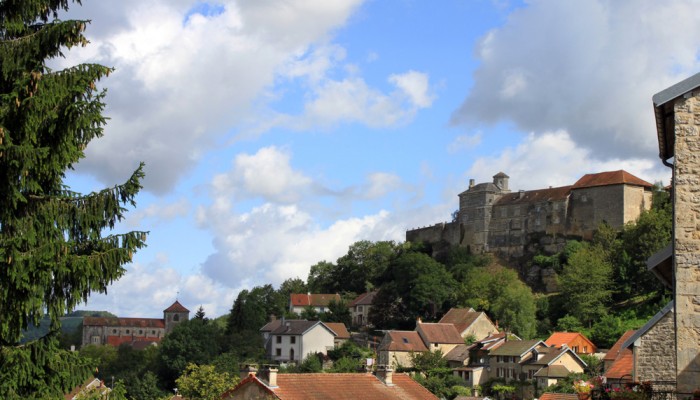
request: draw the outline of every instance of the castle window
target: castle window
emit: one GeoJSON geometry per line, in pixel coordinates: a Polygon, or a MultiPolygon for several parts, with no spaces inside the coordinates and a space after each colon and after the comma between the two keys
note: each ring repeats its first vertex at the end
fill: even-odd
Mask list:
{"type": "Polygon", "coordinates": [[[156,334],[156,331],[154,330],[152,330],[152,334],[156,334]]]}
{"type": "Polygon", "coordinates": [[[113,334],[117,334],[117,329],[113,329],[113,334]]]}
{"type": "Polygon", "coordinates": [[[130,332],[130,331],[128,328],[126,331],[126,334],[129,334],[130,332]]]}
{"type": "Polygon", "coordinates": [[[176,313],[173,317],[173,321],[177,322],[178,320],[179,322],[179,315],[177,314],[176,313]]]}
{"type": "Polygon", "coordinates": [[[139,330],[139,333],[140,335],[143,334],[143,330],[139,330]]]}
{"type": "Polygon", "coordinates": [[[100,342],[100,337],[98,336],[92,336],[91,339],[91,343],[94,344],[99,344],[100,342]]]}

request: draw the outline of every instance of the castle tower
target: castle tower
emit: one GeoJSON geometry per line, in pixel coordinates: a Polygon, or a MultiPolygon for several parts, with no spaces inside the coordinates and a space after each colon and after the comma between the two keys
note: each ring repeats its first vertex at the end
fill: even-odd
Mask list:
{"type": "Polygon", "coordinates": [[[174,303],[163,311],[164,315],[165,330],[165,334],[170,333],[178,323],[189,320],[189,310],[182,305],[176,300],[174,303]]]}
{"type": "Polygon", "coordinates": [[[509,176],[502,172],[500,172],[493,176],[493,183],[499,188],[500,188],[502,193],[509,193],[510,191],[508,186],[509,182],[509,176]]]}

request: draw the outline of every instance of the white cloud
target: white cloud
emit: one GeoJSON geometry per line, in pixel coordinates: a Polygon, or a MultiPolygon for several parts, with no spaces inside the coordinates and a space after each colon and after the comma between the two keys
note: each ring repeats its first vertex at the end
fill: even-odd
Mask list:
{"type": "Polygon", "coordinates": [[[657,153],[651,98],[653,94],[697,72],[700,66],[697,55],[700,48],[700,15],[695,2],[690,0],[671,0],[662,2],[647,0],[564,2],[556,0],[534,0],[512,12],[503,26],[484,35],[476,50],[480,65],[474,73],[474,85],[461,107],[453,116],[453,122],[472,124],[513,122],[519,130],[540,135],[560,129],[566,130],[575,144],[591,150],[597,158],[655,158],[657,153]]]}
{"type": "Polygon", "coordinates": [[[189,212],[191,208],[190,202],[185,198],[181,198],[174,202],[169,204],[151,204],[144,208],[138,208],[127,215],[127,223],[130,228],[141,226],[143,220],[152,218],[155,219],[154,225],[158,225],[160,222],[172,220],[176,218],[186,216],[189,212]]]}
{"type": "Polygon", "coordinates": [[[422,108],[431,107],[434,97],[429,91],[429,78],[427,74],[415,71],[409,71],[403,74],[394,74],[389,77],[389,81],[406,94],[414,106],[418,108],[422,108]]]}
{"type": "Polygon", "coordinates": [[[482,132],[480,131],[472,135],[462,135],[456,136],[452,142],[448,145],[447,149],[448,153],[452,154],[457,153],[464,150],[469,150],[474,148],[479,145],[482,141],[482,132]]]}
{"type": "Polygon", "coordinates": [[[653,160],[641,158],[598,160],[591,151],[579,148],[566,131],[559,130],[538,135],[528,134],[521,143],[514,147],[506,148],[499,156],[478,158],[466,173],[471,178],[475,178],[477,182],[490,182],[495,174],[501,170],[510,176],[510,190],[526,190],[571,185],[586,173],[593,173],[623,169],[652,183],[658,181],[668,182],[670,175],[669,170],[653,160]]]}
{"type": "Polygon", "coordinates": [[[255,102],[266,94],[278,76],[305,74],[314,79],[329,65],[342,58],[342,49],[327,44],[332,32],[344,25],[362,0],[333,1],[311,0],[290,2],[278,1],[221,1],[221,12],[210,15],[192,14],[185,20],[194,2],[182,0],[126,0],[116,8],[106,2],[86,2],[83,7],[73,6],[68,16],[93,19],[87,34],[92,43],[85,49],[75,48],[67,53],[67,59],[56,60],[59,66],[73,65],[78,62],[93,61],[116,67],[116,71],[104,83],[109,89],[106,114],[111,118],[106,128],[104,137],[91,143],[87,150],[87,158],[78,165],[78,171],[92,174],[110,185],[125,179],[141,161],[147,162],[145,186],[147,190],[162,193],[169,191],[174,185],[222,135],[256,117],[255,102]],[[316,54],[310,50],[316,47],[330,50],[316,54]]]}
{"type": "Polygon", "coordinates": [[[400,177],[394,174],[378,172],[379,173],[373,173],[368,176],[368,183],[369,183],[363,192],[364,196],[369,199],[374,199],[382,197],[395,190],[401,187],[402,183],[400,177]]]}

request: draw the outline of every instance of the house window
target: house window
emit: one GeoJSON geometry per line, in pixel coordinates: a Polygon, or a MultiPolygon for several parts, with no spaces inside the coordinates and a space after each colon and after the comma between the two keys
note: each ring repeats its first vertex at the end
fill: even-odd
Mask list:
{"type": "Polygon", "coordinates": [[[113,334],[117,334],[117,329],[113,329],[113,334]]]}
{"type": "Polygon", "coordinates": [[[179,322],[179,315],[177,314],[176,313],[173,317],[173,321],[177,322],[178,320],[179,322]]]}
{"type": "Polygon", "coordinates": [[[583,350],[584,353],[588,353],[588,349],[586,345],[585,347],[584,345],[583,350]]]}
{"type": "Polygon", "coordinates": [[[276,348],[276,356],[279,356],[277,357],[281,356],[282,352],[281,348],[276,348]]]}
{"type": "Polygon", "coordinates": [[[358,312],[362,312],[363,311],[363,307],[362,306],[358,306],[357,308],[358,312]]]}
{"type": "Polygon", "coordinates": [[[98,336],[92,336],[91,339],[91,343],[94,344],[99,344],[100,342],[100,337],[98,336]]]}
{"type": "Polygon", "coordinates": [[[155,336],[156,332],[155,330],[154,330],[152,330],[152,334],[154,334],[155,336]]]}
{"type": "Polygon", "coordinates": [[[295,349],[291,348],[289,354],[290,360],[294,360],[294,350],[295,349]]]}
{"type": "Polygon", "coordinates": [[[143,330],[139,330],[139,335],[142,335],[143,334],[143,330]]]}
{"type": "Polygon", "coordinates": [[[276,336],[276,343],[280,344],[281,342],[282,344],[282,337],[280,336],[276,336]]]}
{"type": "Polygon", "coordinates": [[[497,371],[497,377],[504,377],[505,373],[504,368],[497,368],[496,373],[497,371]]]}
{"type": "Polygon", "coordinates": [[[128,329],[124,332],[127,334],[131,333],[130,332],[130,330],[128,329]]]}
{"type": "Polygon", "coordinates": [[[291,336],[290,338],[290,342],[291,344],[295,344],[296,342],[296,338],[295,336],[291,336]]]}
{"type": "Polygon", "coordinates": [[[575,353],[579,353],[579,347],[577,346],[573,346],[573,350],[575,353]]]}

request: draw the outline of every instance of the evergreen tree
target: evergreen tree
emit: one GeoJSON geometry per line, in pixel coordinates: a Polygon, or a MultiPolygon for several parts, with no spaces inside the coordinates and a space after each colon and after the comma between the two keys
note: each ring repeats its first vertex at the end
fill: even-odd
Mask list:
{"type": "Polygon", "coordinates": [[[0,316],[0,398],[57,398],[88,377],[91,369],[77,354],[60,350],[58,344],[59,318],[87,299],[92,291],[105,292],[108,285],[125,273],[123,266],[131,260],[133,252],[144,245],[145,233],[139,232],[103,236],[103,230],[113,227],[123,216],[127,204],[133,205],[143,174],[140,166],[125,184],[87,195],[72,192],[64,184],[65,172],[84,156],[84,149],[91,140],[101,136],[105,119],[102,115],[104,91],[96,88],[96,83],[111,72],[110,68],[94,64],[84,64],[58,71],[51,70],[46,64],[51,59],[62,55],[62,50],[87,43],[83,33],[88,21],[59,21],[57,13],[67,10],[70,2],[66,0],[0,0],[0,316]],[[31,324],[37,325],[45,313],[49,315],[51,334],[20,346],[21,332],[31,324]]]}

